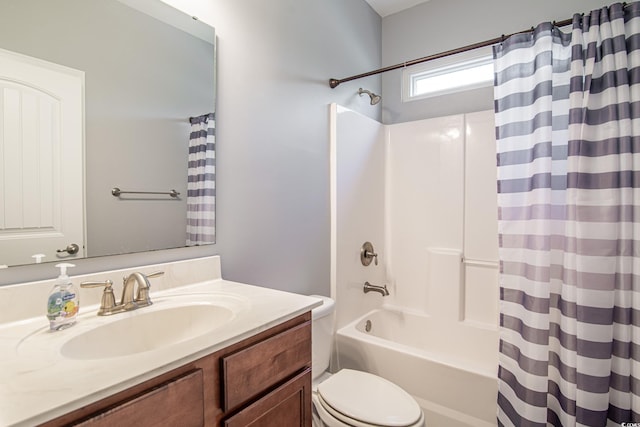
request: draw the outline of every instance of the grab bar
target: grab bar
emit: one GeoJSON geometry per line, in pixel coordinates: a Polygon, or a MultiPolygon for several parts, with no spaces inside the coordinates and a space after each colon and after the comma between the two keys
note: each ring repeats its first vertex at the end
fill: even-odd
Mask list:
{"type": "Polygon", "coordinates": [[[113,196],[118,197],[122,194],[157,194],[168,195],[173,198],[177,198],[180,194],[180,193],[173,189],[168,192],[160,192],[138,191],[124,191],[118,188],[119,187],[116,187],[112,188],[111,193],[113,196]]]}

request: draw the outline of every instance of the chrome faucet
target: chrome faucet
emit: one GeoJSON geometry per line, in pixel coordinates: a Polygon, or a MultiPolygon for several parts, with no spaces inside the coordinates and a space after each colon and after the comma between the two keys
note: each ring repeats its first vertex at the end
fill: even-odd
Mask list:
{"type": "Polygon", "coordinates": [[[109,279],[103,282],[81,282],[80,287],[97,287],[104,286],[104,290],[100,308],[97,315],[109,315],[125,311],[129,311],[152,304],[149,293],[150,285],[148,278],[157,277],[164,274],[163,270],[146,275],[139,272],[132,273],[128,276],[123,278],[123,290],[121,300],[119,304],[117,304],[113,295],[112,283],[109,279]],[[137,285],[137,293],[136,290],[136,283],[137,285]]]}
{"type": "Polygon", "coordinates": [[[366,293],[371,292],[371,291],[380,293],[383,296],[388,296],[389,294],[386,284],[382,286],[373,285],[366,281],[363,288],[364,293],[366,293]]]}
{"type": "Polygon", "coordinates": [[[148,279],[149,278],[157,277],[164,274],[164,272],[160,271],[146,275],[139,272],[135,272],[126,277],[123,278],[123,291],[120,305],[123,305],[123,310],[128,311],[153,304],[149,295],[150,283],[148,279]],[[134,297],[134,288],[137,283],[137,291],[134,297]]]}
{"type": "Polygon", "coordinates": [[[138,292],[141,286],[149,286],[148,279],[141,273],[137,272],[131,274],[128,276],[123,278],[123,288],[121,300],[120,304],[123,310],[128,311],[133,310],[138,308],[138,304],[135,300],[134,289],[137,283],[138,292]]]}
{"type": "Polygon", "coordinates": [[[135,301],[139,307],[147,306],[152,304],[149,293],[150,287],[150,283],[148,278],[152,278],[159,277],[165,273],[162,271],[159,271],[146,275],[139,273],[144,280],[142,282],[138,280],[138,289],[136,295],[135,301]]]}

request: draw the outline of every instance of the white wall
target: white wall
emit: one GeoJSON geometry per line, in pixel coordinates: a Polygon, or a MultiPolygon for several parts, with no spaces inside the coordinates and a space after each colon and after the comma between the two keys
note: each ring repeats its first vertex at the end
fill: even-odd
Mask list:
{"type": "Polygon", "coordinates": [[[388,178],[390,191],[388,196],[390,256],[390,277],[394,292],[389,300],[392,304],[420,311],[429,312],[450,305],[457,305],[458,298],[453,295],[444,295],[445,291],[454,290],[453,285],[460,277],[460,260],[463,242],[464,160],[464,116],[450,116],[388,126],[389,138],[388,178]],[[439,278],[445,281],[431,284],[439,278]]]}
{"type": "Polygon", "coordinates": [[[388,228],[389,278],[393,291],[387,303],[431,315],[434,320],[452,324],[459,321],[490,327],[497,327],[498,275],[497,209],[494,123],[492,110],[472,114],[441,117],[387,126],[389,137],[387,172],[390,190],[387,196],[388,228]]]}
{"type": "Polygon", "coordinates": [[[332,232],[332,284],[331,295],[336,301],[336,326],[340,327],[362,314],[382,304],[384,298],[378,293],[363,294],[363,286],[366,280],[375,285],[383,285],[386,281],[387,252],[385,246],[385,143],[384,126],[370,118],[335,104],[331,104],[332,128],[331,140],[332,210],[334,221],[332,232]],[[378,266],[373,261],[368,267],[362,264],[360,258],[361,246],[367,241],[371,242],[378,256],[378,266]]]}
{"type": "Polygon", "coordinates": [[[499,287],[498,240],[497,177],[495,146],[494,115],[493,110],[466,114],[465,173],[464,238],[463,252],[465,257],[463,276],[464,290],[462,294],[463,306],[460,315],[465,321],[479,324],[496,325],[498,320],[499,287]]]}
{"type": "Polygon", "coordinates": [[[332,295],[337,301],[337,328],[341,327],[375,307],[385,304],[426,314],[444,327],[451,325],[453,331],[462,324],[471,327],[496,328],[498,317],[498,265],[497,210],[494,122],[492,111],[442,117],[391,125],[384,125],[343,107],[332,105],[332,205],[335,224],[332,236],[333,273],[332,295]],[[360,261],[360,247],[364,241],[371,241],[379,255],[379,265],[363,266],[360,261]],[[365,281],[380,285],[387,284],[391,295],[383,297],[377,293],[364,294],[362,288],[365,281]]]}
{"type": "MultiPolygon", "coordinates": [[[[494,0],[473,1],[467,0],[431,0],[412,8],[384,18],[382,22],[382,65],[388,66],[423,57],[524,30],[545,21],[561,21],[572,17],[574,13],[586,12],[614,3],[608,0],[538,0],[534,1],[494,0]]],[[[489,87],[461,93],[402,103],[401,98],[401,81],[402,69],[384,73],[382,82],[383,106],[383,123],[389,124],[462,113],[493,109],[493,88],[489,87]]]]}

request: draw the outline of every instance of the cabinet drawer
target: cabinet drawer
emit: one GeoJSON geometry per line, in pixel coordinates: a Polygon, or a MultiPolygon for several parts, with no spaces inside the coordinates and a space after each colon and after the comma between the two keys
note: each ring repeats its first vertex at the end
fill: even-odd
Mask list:
{"type": "Polygon", "coordinates": [[[222,357],[223,407],[226,412],[243,404],[296,373],[300,370],[311,365],[311,327],[308,321],[291,329],[227,356],[222,357]]]}
{"type": "Polygon", "coordinates": [[[298,375],[257,401],[244,408],[240,412],[224,421],[224,427],[244,427],[248,426],[273,427],[305,427],[311,425],[311,368],[298,375]]]}
{"type": "Polygon", "coordinates": [[[73,425],[87,427],[108,427],[119,426],[156,427],[162,425],[188,427],[200,427],[204,425],[203,373],[200,368],[176,379],[167,382],[149,391],[143,393],[125,402],[118,404],[79,423],[73,425]]]}

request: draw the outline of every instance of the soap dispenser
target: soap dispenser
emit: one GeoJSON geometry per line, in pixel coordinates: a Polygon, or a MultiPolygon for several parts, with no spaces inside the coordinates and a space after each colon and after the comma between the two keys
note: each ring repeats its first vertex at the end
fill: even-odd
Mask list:
{"type": "Polygon", "coordinates": [[[79,308],[79,296],[76,288],[71,281],[67,273],[67,268],[75,267],[75,264],[65,263],[60,263],[55,266],[60,269],[60,273],[54,284],[48,298],[47,309],[47,317],[50,323],[50,330],[54,331],[65,329],[73,325],[76,321],[79,308]]]}

